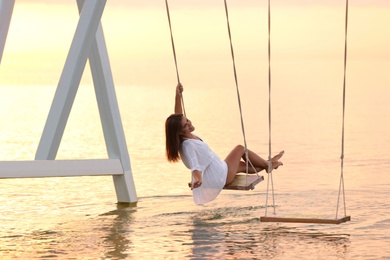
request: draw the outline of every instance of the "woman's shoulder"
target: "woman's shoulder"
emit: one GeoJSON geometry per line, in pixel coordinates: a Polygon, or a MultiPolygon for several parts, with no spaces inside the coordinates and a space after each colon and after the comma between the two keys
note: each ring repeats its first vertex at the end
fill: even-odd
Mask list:
{"type": "Polygon", "coordinates": [[[181,145],[184,146],[189,146],[193,145],[193,144],[195,140],[196,139],[185,139],[182,143],[181,145]]]}
{"type": "Polygon", "coordinates": [[[198,144],[198,142],[202,142],[199,140],[201,140],[197,135],[193,135],[197,138],[190,138],[183,140],[182,144],[180,145],[185,146],[193,146],[198,144]]]}

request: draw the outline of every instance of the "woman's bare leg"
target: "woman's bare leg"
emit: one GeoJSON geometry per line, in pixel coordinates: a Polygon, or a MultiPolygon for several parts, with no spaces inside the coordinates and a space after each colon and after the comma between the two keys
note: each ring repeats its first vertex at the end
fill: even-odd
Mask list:
{"type": "Polygon", "coordinates": [[[240,146],[236,146],[228,155],[225,159],[225,163],[226,162],[228,167],[228,171],[226,180],[226,184],[227,184],[231,183],[234,179],[239,169],[241,163],[241,159],[244,153],[244,149],[243,147],[239,145],[240,146]]]}
{"type": "MultiPolygon", "coordinates": [[[[252,162],[253,166],[249,165],[248,169],[251,168],[255,167],[256,171],[258,172],[264,170],[268,173],[268,166],[269,168],[268,161],[267,161],[260,157],[255,153],[249,150],[248,149],[248,153],[249,161],[252,162]]],[[[272,169],[276,169],[284,163],[278,161],[284,155],[284,151],[282,151],[278,153],[278,154],[271,158],[272,165],[272,169]]],[[[246,157],[245,152],[242,157],[242,159],[246,162],[246,157]]],[[[238,171],[241,172],[246,172],[246,163],[244,165],[244,169],[245,171],[238,171]]]]}
{"type": "MultiPolygon", "coordinates": [[[[225,160],[228,166],[228,171],[226,183],[227,184],[231,183],[234,179],[236,174],[239,172],[246,172],[246,163],[241,161],[242,158],[246,159],[245,149],[242,145],[238,145],[228,155],[225,160]]],[[[268,161],[265,160],[252,151],[248,150],[248,158],[255,168],[257,172],[264,170],[268,171],[268,161]]],[[[277,155],[273,157],[271,161],[273,169],[278,168],[283,163],[277,161],[282,157],[284,152],[282,152],[277,155]]],[[[250,173],[256,173],[249,164],[248,171],[250,173]]]]}
{"type": "MultiPolygon", "coordinates": [[[[257,173],[263,170],[265,169],[261,167],[252,167],[252,165],[248,164],[248,173],[252,174],[257,173]]],[[[246,163],[245,161],[241,161],[237,170],[237,173],[246,173],[246,163]]]]}

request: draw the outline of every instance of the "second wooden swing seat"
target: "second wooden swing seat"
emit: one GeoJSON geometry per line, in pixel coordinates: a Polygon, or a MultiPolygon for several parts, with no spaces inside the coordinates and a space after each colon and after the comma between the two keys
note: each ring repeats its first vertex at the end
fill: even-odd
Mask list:
{"type": "Polygon", "coordinates": [[[289,217],[275,216],[264,216],[260,217],[260,222],[270,222],[291,223],[308,223],[319,224],[340,224],[351,220],[351,216],[346,216],[339,218],[334,218],[328,217],[330,218],[324,217],[304,217],[298,216],[300,217],[293,216],[289,217]]]}
{"type": "MultiPolygon", "coordinates": [[[[273,198],[273,204],[274,214],[271,216],[267,216],[268,198],[269,184],[271,179],[272,187],[272,194],[274,194],[272,176],[272,171],[269,171],[267,189],[266,203],[265,210],[265,216],[260,216],[260,222],[296,223],[327,224],[339,224],[350,221],[351,217],[346,215],[346,208],[344,188],[343,168],[344,156],[344,126],[345,110],[346,76],[347,42],[348,8],[348,0],[346,0],[345,23],[345,35],[344,58],[344,70],[343,93],[342,129],[341,156],[341,173],[340,178],[339,193],[337,202],[336,213],[335,217],[304,217],[300,215],[288,216],[277,216],[275,209],[275,201],[273,198]],[[344,199],[344,216],[340,217],[338,215],[339,204],[341,193],[344,199]]],[[[271,90],[270,71],[270,26],[270,1],[268,1],[268,51],[269,85],[269,90],[271,90]]],[[[270,110],[271,106],[270,102],[272,102],[269,95],[269,126],[271,125],[271,112],[270,110]]],[[[271,138],[269,138],[269,146],[271,152],[271,138]]],[[[271,127],[269,127],[269,132],[269,136],[271,136],[271,127]]]]}

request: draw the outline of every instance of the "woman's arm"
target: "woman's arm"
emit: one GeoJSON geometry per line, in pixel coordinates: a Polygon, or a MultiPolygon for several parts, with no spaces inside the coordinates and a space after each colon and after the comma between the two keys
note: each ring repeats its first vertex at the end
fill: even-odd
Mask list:
{"type": "Polygon", "coordinates": [[[183,162],[186,166],[187,168],[191,169],[192,179],[191,183],[188,183],[190,188],[192,190],[201,186],[202,184],[202,169],[199,164],[198,159],[196,155],[195,148],[192,142],[183,142],[181,149],[182,153],[181,156],[183,162]]]}
{"type": "Polygon", "coordinates": [[[191,190],[194,190],[192,189],[197,188],[201,186],[202,184],[202,172],[197,170],[195,170],[192,172],[193,178],[193,180],[191,184],[191,190]]]}
{"type": "Polygon", "coordinates": [[[181,98],[183,90],[183,87],[181,83],[178,83],[177,87],[176,88],[175,103],[174,110],[175,114],[183,114],[183,111],[181,98]]]}

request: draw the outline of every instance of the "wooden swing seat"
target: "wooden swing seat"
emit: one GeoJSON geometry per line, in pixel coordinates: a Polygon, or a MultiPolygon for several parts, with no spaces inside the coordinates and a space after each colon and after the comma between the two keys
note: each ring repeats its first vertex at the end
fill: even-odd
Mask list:
{"type": "MultiPolygon", "coordinates": [[[[259,175],[253,174],[247,174],[249,175],[243,174],[237,174],[234,180],[230,184],[226,185],[223,189],[230,190],[253,190],[257,184],[264,180],[264,177],[259,175]]],[[[191,183],[188,183],[188,186],[191,187],[191,183]]]]}
{"type": "Polygon", "coordinates": [[[340,224],[351,220],[351,216],[346,216],[339,218],[334,218],[328,217],[324,218],[310,217],[293,217],[295,216],[289,217],[284,217],[274,216],[270,217],[266,216],[259,217],[261,222],[270,222],[291,223],[302,223],[323,224],[340,224]]]}
{"type": "Polygon", "coordinates": [[[253,190],[257,184],[264,180],[264,177],[256,174],[237,174],[234,180],[230,184],[226,185],[223,189],[230,190],[253,190]]]}

